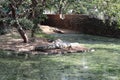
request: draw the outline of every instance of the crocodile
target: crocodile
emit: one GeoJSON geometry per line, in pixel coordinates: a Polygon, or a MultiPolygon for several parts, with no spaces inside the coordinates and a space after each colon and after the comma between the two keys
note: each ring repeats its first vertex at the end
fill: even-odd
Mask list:
{"type": "Polygon", "coordinates": [[[67,53],[80,52],[87,52],[94,51],[94,49],[90,49],[80,45],[80,43],[74,42],[75,43],[66,42],[60,39],[56,39],[58,40],[55,40],[51,43],[47,45],[42,45],[35,47],[36,52],[37,51],[39,51],[52,52],[50,51],[57,53],[57,51],[59,51],[58,53],[61,51],[63,54],[64,52],[67,53]],[[56,51],[54,50],[58,50],[56,51]]]}

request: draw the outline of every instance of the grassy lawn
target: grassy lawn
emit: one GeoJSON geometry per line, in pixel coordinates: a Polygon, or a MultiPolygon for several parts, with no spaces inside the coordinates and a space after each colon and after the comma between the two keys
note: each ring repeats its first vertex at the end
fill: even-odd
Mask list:
{"type": "Polygon", "coordinates": [[[16,56],[10,55],[10,52],[4,51],[0,51],[0,80],[120,80],[120,39],[118,39],[102,37],[79,34],[80,35],[72,34],[67,34],[65,35],[54,35],[56,38],[60,38],[66,41],[73,42],[79,42],[85,46],[90,48],[94,48],[96,50],[93,52],[87,52],[81,53],[67,54],[59,55],[61,54],[55,55],[39,55],[33,56],[31,55],[29,59],[24,59],[24,56],[16,56]]]}

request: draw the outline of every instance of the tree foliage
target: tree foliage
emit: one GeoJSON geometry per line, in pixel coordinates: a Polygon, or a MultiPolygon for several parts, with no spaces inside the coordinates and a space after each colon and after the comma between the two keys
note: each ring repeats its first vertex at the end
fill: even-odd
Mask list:
{"type": "Polygon", "coordinates": [[[93,18],[97,18],[101,20],[103,20],[103,22],[104,22],[108,21],[106,22],[110,24],[107,25],[111,25],[115,23],[116,21],[117,23],[117,25],[120,26],[120,1],[118,0],[51,0],[53,1],[48,0],[47,3],[48,9],[54,11],[55,13],[62,14],[86,14],[92,16],[93,18]]]}
{"type": "Polygon", "coordinates": [[[108,21],[109,25],[111,25],[115,23],[113,22],[117,22],[118,26],[120,26],[120,1],[118,0],[80,0],[79,4],[80,2],[80,4],[75,5],[75,6],[74,10],[78,12],[76,13],[82,13],[86,14],[93,15],[93,17],[98,18],[104,21],[108,21]]]}
{"type": "Polygon", "coordinates": [[[120,26],[120,1],[118,0],[1,0],[0,3],[0,21],[5,22],[3,23],[9,24],[10,27],[12,23],[13,25],[16,21],[17,20],[22,28],[29,29],[32,31],[32,35],[30,36],[34,36],[34,32],[35,33],[37,28],[37,24],[44,20],[47,17],[43,14],[45,10],[49,10],[53,11],[57,14],[83,14],[92,15],[92,17],[102,19],[100,20],[106,21],[110,24],[108,25],[114,24],[112,23],[117,22],[118,26],[120,26]],[[12,12],[10,8],[10,4],[16,8],[14,8],[15,12],[15,15],[10,12],[12,12]]]}
{"type": "MultiPolygon", "coordinates": [[[[45,16],[43,14],[44,4],[44,0],[38,0],[40,1],[36,0],[4,0],[6,1],[1,1],[0,7],[1,5],[1,10],[4,16],[2,16],[0,20],[3,22],[3,21],[10,26],[14,26],[18,31],[22,38],[23,38],[24,42],[28,42],[28,39],[26,34],[25,33],[24,29],[28,29],[31,30],[32,36],[34,36],[35,31],[37,27],[37,24],[44,20],[45,16]]],[[[2,15],[1,13],[0,15],[2,15]]]]}
{"type": "Polygon", "coordinates": [[[120,18],[119,20],[120,16],[120,1],[118,0],[96,0],[98,1],[94,0],[91,2],[93,3],[97,10],[97,15],[99,15],[103,16],[103,20],[107,20],[106,19],[110,21],[110,24],[115,21],[120,22],[120,18]]]}

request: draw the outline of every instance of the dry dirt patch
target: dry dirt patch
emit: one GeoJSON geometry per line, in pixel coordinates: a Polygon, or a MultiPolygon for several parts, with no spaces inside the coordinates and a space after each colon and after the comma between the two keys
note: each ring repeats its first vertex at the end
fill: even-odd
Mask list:
{"type": "Polygon", "coordinates": [[[49,34],[60,33],[64,34],[71,33],[79,33],[76,31],[69,30],[65,29],[62,29],[50,26],[46,25],[38,25],[42,31],[44,33],[49,34]]]}
{"type": "MultiPolygon", "coordinates": [[[[43,45],[48,45],[52,43],[50,42],[48,42],[48,40],[44,38],[30,38],[28,43],[23,43],[23,40],[20,38],[13,38],[13,36],[18,35],[16,36],[20,35],[15,31],[13,32],[12,33],[0,36],[0,49],[2,50],[6,50],[20,52],[30,52],[31,54],[31,51],[34,55],[35,52],[42,52],[40,51],[35,51],[35,47],[43,45]]],[[[71,52],[70,53],[78,51],[84,52],[83,51],[89,50],[90,49],[83,47],[85,46],[81,46],[74,48],[70,49],[66,48],[61,49],[57,49],[47,50],[41,54],[49,53],[51,54],[56,53],[54,54],[63,53],[67,53],[71,52]]],[[[54,30],[54,29],[56,30],[55,28],[47,26],[41,26],[43,32],[47,33],[48,34],[55,33],[54,30]]],[[[61,31],[65,33],[65,30],[61,30],[61,31]]],[[[69,30],[68,32],[70,32],[69,30]]],[[[66,32],[67,34],[67,31],[66,32]]]]}
{"type": "Polygon", "coordinates": [[[0,49],[5,50],[18,51],[20,52],[25,51],[30,51],[34,50],[35,46],[46,44],[49,44],[46,39],[40,38],[35,38],[35,41],[32,40],[34,39],[29,39],[29,42],[27,43],[23,43],[23,40],[21,39],[17,39],[10,37],[12,34],[6,34],[8,35],[4,35],[0,36],[0,49]]]}

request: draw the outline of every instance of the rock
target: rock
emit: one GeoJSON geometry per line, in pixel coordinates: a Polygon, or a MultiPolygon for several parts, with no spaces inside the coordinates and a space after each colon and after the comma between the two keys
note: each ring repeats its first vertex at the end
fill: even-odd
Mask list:
{"type": "Polygon", "coordinates": [[[39,25],[39,26],[42,31],[42,32],[50,34],[51,33],[57,33],[64,34],[64,31],[60,29],[49,26],[43,25],[39,25]]]}

